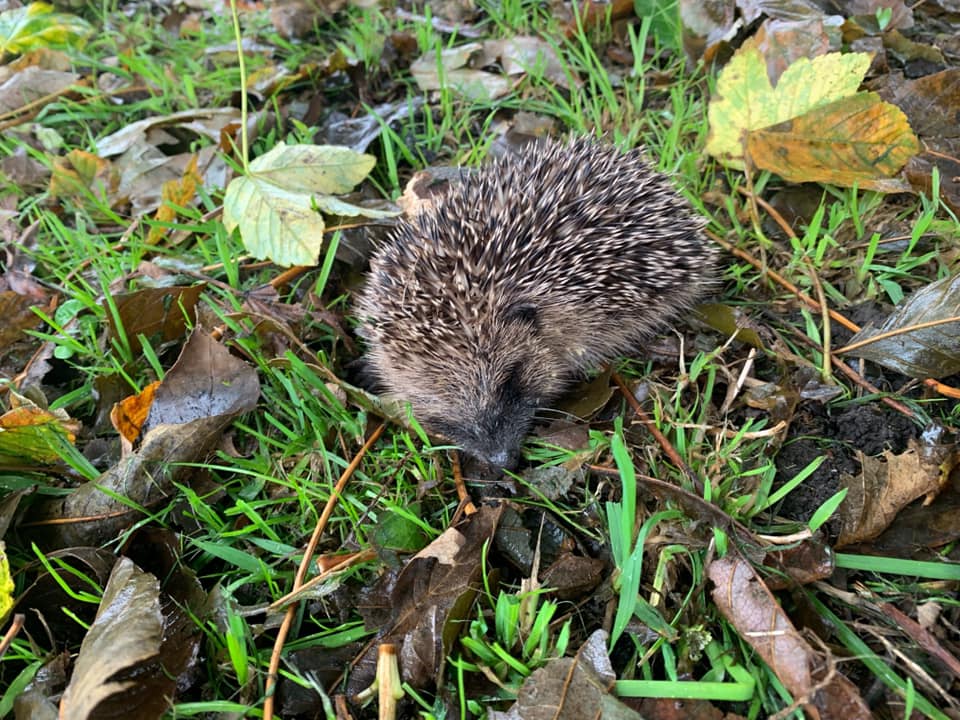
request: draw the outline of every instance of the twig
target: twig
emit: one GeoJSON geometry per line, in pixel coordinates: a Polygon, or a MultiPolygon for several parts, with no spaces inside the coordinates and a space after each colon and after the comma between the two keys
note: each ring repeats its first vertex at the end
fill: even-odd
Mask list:
{"type": "MultiPolygon", "coordinates": [[[[769,268],[750,254],[736,247],[711,231],[707,230],[706,233],[713,241],[732,254],[748,263],[763,274],[793,294],[800,300],[818,312],[821,308],[819,303],[808,295],[802,292],[799,288],[775,271],[769,268]]],[[[854,333],[858,332],[861,328],[837,311],[830,309],[829,314],[832,319],[854,333]]]]}
{"type": "Polygon", "coordinates": [[[703,493],[703,484],[684,461],[670,442],[657,427],[655,423],[643,409],[618,373],[612,371],[611,375],[634,412],[637,418],[646,426],[673,464],[683,472],[698,493],[703,493]]]}
{"type": "Polygon", "coordinates": [[[833,351],[836,354],[842,354],[860,348],[878,341],[939,325],[956,322],[960,322],[960,316],[952,316],[948,318],[928,321],[905,327],[903,327],[888,331],[851,343],[833,351]]]}
{"type": "MultiPolygon", "coordinates": [[[[319,540],[347,482],[356,470],[365,454],[379,438],[385,429],[385,424],[381,423],[373,432],[341,475],[332,492],[319,519],[305,551],[294,580],[293,592],[297,592],[302,586],[319,540]]],[[[271,657],[266,682],[263,716],[264,720],[273,720],[274,698],[282,649],[293,622],[297,608],[292,604],[287,610],[278,631],[271,657]]]]}

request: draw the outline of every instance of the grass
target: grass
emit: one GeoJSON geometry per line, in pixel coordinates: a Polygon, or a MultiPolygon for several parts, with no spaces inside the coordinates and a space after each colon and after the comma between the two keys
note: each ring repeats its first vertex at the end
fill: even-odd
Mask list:
{"type": "MultiPolygon", "coordinates": [[[[116,463],[117,447],[94,453],[95,442],[116,443],[105,415],[113,401],[140,391],[169,372],[184,339],[131,334],[116,298],[154,282],[191,286],[205,276],[197,324],[217,329],[231,350],[255,367],[262,387],[258,407],[233,423],[226,441],[161,503],[143,508],[136,522],[101,550],[112,555],[138,543],[147,530],[161,531],[180,568],[208,601],[204,611],[186,602],[198,642],[197,680],[166,713],[169,718],[262,714],[277,618],[263,610],[290,592],[303,548],[339,478],[377,421],[375,408],[331,382],[350,373],[350,298],[358,286],[357,271],[338,259],[337,249],[357,239],[347,231],[332,239],[317,269],[253,303],[278,270],[249,260],[213,214],[219,203],[219,188],[202,187],[197,207],[181,207],[171,223],[131,217],[127,208],[95,191],[53,197],[5,183],[0,192],[15,196],[20,230],[35,226],[35,239],[19,249],[37,283],[58,297],[58,305],[40,310],[26,347],[50,346],[51,370],[34,388],[49,407],[76,420],[83,431],[53,467],[0,468],[0,489],[8,498],[30,486],[36,495],[19,499],[18,519],[40,498],[56,496],[116,463]],[[148,228],[163,224],[182,236],[179,242],[148,243],[148,228]]],[[[582,449],[530,441],[524,451],[531,466],[596,468],[558,497],[525,474],[511,503],[528,518],[548,519],[565,541],[611,561],[601,587],[616,599],[609,640],[621,697],[706,698],[752,719],[783,711],[795,700],[713,603],[707,571],[710,560],[739,548],[739,536],[698,513],[706,506],[756,532],[779,537],[829,530],[841,494],[830,492],[804,517],[779,517],[782,504],[818,471],[822,458],[789,473],[779,467],[775,415],[796,419],[776,402],[794,402],[800,375],[817,377],[823,368],[823,323],[746,262],[729,257],[721,291],[724,301],[757,318],[772,338],[756,357],[756,379],[771,391],[744,404],[723,402],[747,361],[748,348],[708,330],[687,334],[681,363],[625,362],[617,367],[630,387],[647,391],[643,406],[682,460],[683,468],[654,444],[625,404],[598,416],[582,449]],[[645,476],[675,485],[685,497],[652,497],[645,476]]],[[[809,223],[787,239],[755,221],[741,175],[722,170],[702,158],[711,76],[702,68],[687,70],[663,17],[622,26],[575,17],[571,35],[536,2],[482,2],[483,32],[492,39],[530,32],[544,37],[579,90],[568,92],[534,66],[503,99],[467,100],[445,89],[383,131],[370,150],[379,158],[372,185],[394,199],[414,170],[436,163],[481,163],[505,118],[522,109],[550,118],[558,132],[595,133],[624,147],[643,144],[659,169],[670,173],[713,232],[758,256],[807,293],[820,291],[833,307],[878,300],[896,303],[912,290],[951,272],[958,233],[948,210],[931,198],[900,200],[854,189],[820,188],[809,223]],[[605,50],[613,45],[634,57],[613,74],[605,50]],[[899,244],[887,243],[880,228],[893,221],[908,228],[899,244]]],[[[346,485],[320,543],[321,554],[374,549],[376,556],[311,589],[286,643],[280,676],[315,697],[344,689],[311,654],[358,648],[374,636],[357,610],[380,575],[395,571],[452,525],[458,509],[448,454],[415,425],[391,425],[346,485]]],[[[125,91],[109,96],[94,88],[47,104],[33,121],[59,153],[95,150],[97,140],[148,116],[228,105],[241,83],[235,55],[207,51],[234,42],[230,17],[211,15],[174,38],[147,12],[121,22],[117,6],[84,9],[99,34],[71,59],[80,72],[116,78],[125,91]]],[[[506,707],[526,679],[558,657],[573,654],[603,619],[600,589],[566,601],[521,584],[530,574],[505,562],[502,548],[483,547],[483,590],[461,621],[464,633],[450,649],[441,688],[406,685],[410,717],[441,718],[451,693],[462,716],[482,717],[488,707],[506,707]]],[[[309,142],[316,130],[284,115],[291,103],[317,93],[348,113],[363,114],[374,104],[421,97],[408,73],[383,61],[383,37],[410,35],[418,53],[440,54],[463,39],[391,12],[350,8],[319,24],[313,43],[279,39],[264,14],[243,14],[245,39],[273,43],[274,55],[247,53],[247,72],[302,69],[341,54],[370,85],[361,90],[345,72],[309,75],[263,101],[251,152],[261,155],[279,141],[309,142]]],[[[4,537],[19,594],[42,579],[60,592],[45,621],[71,628],[66,640],[35,633],[16,637],[0,663],[0,717],[9,716],[14,699],[58,651],[76,652],[107,581],[85,555],[45,551],[42,532],[25,527],[4,537]]],[[[801,591],[838,648],[857,664],[861,689],[875,680],[895,690],[882,700],[888,712],[910,716],[894,696],[928,717],[943,717],[939,697],[866,626],[878,622],[845,596],[813,585],[801,591]]],[[[940,583],[960,580],[947,548],[926,561],[843,553],[836,556],[868,602],[936,603],[955,618],[958,602],[940,583]]],[[[928,420],[954,425],[955,404],[884,387],[928,420]]],[[[0,158],[24,151],[47,165],[53,159],[20,127],[0,137],[0,158]]],[[[882,400],[833,374],[840,391],[825,412],[882,400]]],[[[770,195],[781,183],[762,173],[752,181],[757,196],[770,195]]],[[[0,397],[8,410],[25,387],[7,381],[0,397]]],[[[926,656],[901,647],[913,663],[930,669],[926,656]]],[[[0,378],[10,379],[23,368],[7,364],[0,378]]],[[[476,500],[490,488],[472,487],[476,500]]]]}

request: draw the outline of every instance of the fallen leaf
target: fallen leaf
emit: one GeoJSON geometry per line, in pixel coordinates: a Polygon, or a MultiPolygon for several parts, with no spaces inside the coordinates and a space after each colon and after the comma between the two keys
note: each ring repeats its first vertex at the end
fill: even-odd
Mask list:
{"type": "Polygon", "coordinates": [[[732,555],[711,562],[707,572],[714,585],[712,596],[720,612],[736,629],[739,634],[760,656],[794,697],[805,697],[812,689],[809,648],[773,596],[748,563],[732,555]]]}
{"type": "Polygon", "coordinates": [[[639,714],[619,701],[612,693],[616,676],[610,663],[607,651],[607,633],[595,630],[573,658],[557,658],[549,660],[545,666],[535,671],[523,682],[515,703],[507,712],[489,711],[489,720],[583,720],[589,718],[600,720],[643,720],[639,714]]]}
{"type": "Polygon", "coordinates": [[[410,69],[411,74],[422,91],[426,92],[448,88],[472,100],[492,100],[507,94],[514,85],[508,76],[465,67],[474,55],[482,52],[484,44],[476,42],[442,50],[438,56],[433,52],[425,54],[411,64],[410,69]]]}
{"type": "Polygon", "coordinates": [[[910,189],[903,183],[889,181],[919,149],[919,141],[913,133],[903,112],[896,106],[883,102],[876,93],[861,92],[818,107],[805,114],[781,123],[747,133],[747,153],[755,167],[771,171],[792,182],[822,182],[848,187],[857,186],[882,192],[902,192],[910,189]]]}
{"type": "Polygon", "coordinates": [[[802,58],[791,64],[784,72],[774,89],[769,79],[765,61],[754,41],[746,41],[718,76],[715,96],[711,99],[708,111],[710,129],[706,151],[729,167],[743,169],[744,133],[778,124],[855,93],[869,67],[870,56],[863,53],[831,53],[810,59],[802,58]]]}
{"type": "Polygon", "coordinates": [[[906,115],[914,131],[921,136],[954,137],[960,136],[960,125],[956,120],[960,112],[960,68],[951,68],[915,79],[905,79],[902,73],[890,73],[882,87],[876,89],[883,99],[900,107],[906,115]]]}
{"type": "Polygon", "coordinates": [[[54,160],[49,189],[51,197],[72,199],[79,204],[85,203],[89,194],[102,202],[109,205],[109,198],[116,189],[118,179],[109,161],[83,150],[76,149],[71,151],[65,156],[54,160]]]}
{"type": "MultiPolygon", "coordinates": [[[[960,372],[960,319],[938,324],[887,337],[850,350],[845,353],[866,359],[910,377],[921,378],[942,378],[960,372]]],[[[853,336],[847,345],[852,346],[884,333],[953,318],[960,318],[960,275],[953,275],[934,282],[916,291],[900,304],[880,327],[866,326],[853,336]]]]}
{"type": "Polygon", "coordinates": [[[840,28],[843,18],[836,15],[807,17],[802,19],[786,20],[768,18],[762,23],[755,36],[755,41],[765,60],[769,79],[775,85],[788,67],[801,58],[810,58],[839,50],[842,43],[840,28]]]}
{"type": "Polygon", "coordinates": [[[160,717],[169,705],[168,699],[142,692],[146,687],[137,670],[140,665],[157,655],[162,637],[162,617],[159,600],[159,583],[155,577],[142,571],[130,559],[120,558],[107,583],[96,618],[83,640],[72,677],[60,703],[60,717],[78,720],[104,716],[99,706],[116,694],[129,692],[128,697],[137,699],[133,706],[127,705],[128,712],[138,718],[160,717]]]}
{"type": "MultiPolygon", "coordinates": [[[[219,142],[224,129],[239,120],[239,111],[233,107],[221,108],[193,109],[162,116],[150,117],[127,125],[118,131],[98,140],[96,144],[97,155],[106,158],[122,154],[138,143],[146,141],[148,133],[158,129],[173,128],[181,136],[185,131],[192,135],[205,138],[215,143],[219,142]]],[[[148,144],[154,145],[162,143],[153,142],[148,144]]]]}
{"type": "Polygon", "coordinates": [[[145,422],[156,391],[161,381],[156,381],[146,386],[140,393],[128,397],[113,406],[111,413],[111,423],[121,437],[129,443],[133,443],[140,435],[141,429],[145,422]]]}
{"type": "Polygon", "coordinates": [[[848,489],[848,495],[838,510],[842,528],[835,548],[875,538],[889,526],[899,511],[919,497],[936,494],[945,483],[947,475],[956,461],[952,445],[923,446],[911,438],[909,449],[897,456],[887,450],[878,458],[857,454],[863,468],[858,476],[840,475],[840,486],[848,489]]]}
{"type": "MultiPolygon", "coordinates": [[[[481,547],[493,537],[503,508],[484,506],[459,526],[451,527],[411,559],[394,580],[388,576],[370,592],[368,600],[359,607],[369,627],[379,629],[380,633],[376,642],[371,642],[367,652],[358,662],[358,666],[373,670],[378,644],[389,643],[396,645],[403,679],[415,687],[424,687],[437,681],[471,610],[480,585],[483,568],[481,547]]],[[[373,678],[358,670],[350,677],[352,695],[369,685],[373,678]]]]}
{"type": "Polygon", "coordinates": [[[74,445],[78,425],[62,411],[53,412],[38,406],[23,396],[12,393],[13,402],[10,410],[0,415],[0,464],[25,465],[42,465],[54,464],[62,459],[65,445],[74,445]]]}
{"type": "Polygon", "coordinates": [[[188,464],[205,459],[221,439],[224,430],[239,414],[253,410],[259,398],[259,383],[256,371],[198,328],[191,336],[174,366],[166,375],[151,405],[140,448],[93,481],[83,484],[69,495],[36,503],[30,516],[33,525],[42,529],[45,547],[64,547],[102,544],[135,522],[141,515],[138,509],[164,500],[175,483],[189,483],[194,471],[188,464]]]}
{"type": "Polygon", "coordinates": [[[53,5],[43,2],[34,2],[24,7],[17,7],[0,12],[0,57],[5,54],[21,53],[31,49],[55,45],[82,46],[84,42],[94,31],[91,25],[81,17],[68,13],[55,12],[53,5]]]}
{"type": "Polygon", "coordinates": [[[127,293],[119,293],[113,296],[111,304],[103,302],[111,337],[117,340],[121,337],[125,338],[134,354],[139,354],[142,348],[141,335],[157,350],[163,344],[183,338],[189,325],[196,321],[196,306],[200,296],[206,288],[206,283],[191,286],[174,286],[142,289],[127,293]]]}
{"type": "Polygon", "coordinates": [[[223,203],[223,222],[228,232],[239,226],[245,247],[254,256],[261,259],[267,258],[281,266],[308,265],[316,264],[324,239],[325,221],[316,209],[339,215],[362,215],[370,217],[391,217],[394,213],[364,209],[333,197],[334,193],[346,193],[366,177],[375,163],[373,156],[362,154],[345,147],[305,145],[286,145],[282,142],[250,164],[250,173],[234,179],[227,188],[223,203]]]}

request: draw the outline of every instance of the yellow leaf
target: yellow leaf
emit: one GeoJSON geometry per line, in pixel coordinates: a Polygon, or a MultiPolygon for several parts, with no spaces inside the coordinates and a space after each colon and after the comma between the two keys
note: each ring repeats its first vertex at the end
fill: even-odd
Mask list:
{"type": "Polygon", "coordinates": [[[863,92],[817,108],[791,120],[747,134],[747,151],[753,163],[759,168],[769,170],[792,182],[821,182],[850,187],[856,184],[861,187],[883,190],[882,184],[874,182],[894,176],[910,158],[919,151],[919,143],[902,111],[895,106],[884,102],[875,93],[863,92]]]}
{"type": "MultiPolygon", "coordinates": [[[[185,169],[182,177],[178,180],[171,180],[164,183],[162,189],[162,204],[157,210],[154,219],[161,223],[170,223],[177,217],[177,207],[185,207],[192,201],[196,194],[196,189],[203,182],[197,170],[197,156],[194,155],[185,169]]],[[[167,235],[168,229],[158,224],[151,227],[147,237],[147,245],[155,245],[167,235]]]]}
{"type": "Polygon", "coordinates": [[[737,52],[718,77],[715,97],[711,100],[708,110],[710,130],[706,151],[729,167],[743,169],[744,136],[746,132],[771,126],[793,118],[856,92],[869,66],[870,55],[863,53],[832,53],[809,59],[803,58],[791,64],[782,75],[775,88],[770,83],[764,58],[754,42],[746,42],[737,52]]]}

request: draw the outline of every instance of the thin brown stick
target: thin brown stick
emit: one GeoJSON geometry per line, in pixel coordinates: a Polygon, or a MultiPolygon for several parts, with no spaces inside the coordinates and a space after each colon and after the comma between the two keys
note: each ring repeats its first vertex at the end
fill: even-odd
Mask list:
{"type": "Polygon", "coordinates": [[[656,426],[654,422],[643,409],[618,373],[612,371],[611,376],[618,386],[637,417],[647,428],[666,454],[672,463],[684,473],[698,493],[703,493],[703,484],[684,461],[670,442],[656,426]]]}
{"type": "Polygon", "coordinates": [[[14,615],[9,628],[0,641],[0,657],[1,659],[12,642],[19,633],[25,622],[25,614],[18,613],[14,615]]]}
{"type": "Polygon", "coordinates": [[[831,349],[831,322],[829,314],[829,307],[820,280],[812,263],[808,259],[807,264],[811,282],[816,291],[822,322],[821,340],[822,344],[823,366],[821,370],[821,376],[824,383],[830,382],[832,378],[832,371],[831,362],[832,358],[831,349]]]}
{"type": "Polygon", "coordinates": [[[849,344],[833,351],[836,354],[842,354],[868,345],[878,341],[927,328],[955,322],[960,322],[960,316],[953,316],[948,318],[928,321],[884,332],[849,344]]]}
{"type": "MultiPolygon", "coordinates": [[[[347,482],[356,470],[364,456],[379,438],[385,429],[385,424],[381,423],[373,432],[340,476],[323,510],[308,544],[294,580],[293,592],[298,591],[302,586],[319,540],[347,482]]],[[[287,610],[278,631],[271,657],[266,682],[263,716],[264,720],[272,720],[274,709],[274,699],[282,650],[296,614],[296,605],[291,605],[287,610]]]]}
{"type": "MultiPolygon", "coordinates": [[[[820,304],[802,291],[777,272],[767,267],[761,262],[748,253],[736,247],[711,231],[707,230],[706,234],[721,247],[737,257],[747,262],[766,276],[793,294],[799,299],[813,309],[819,311],[820,304]]],[[[854,333],[858,332],[861,328],[837,311],[830,309],[829,314],[832,319],[854,333]]]]}

